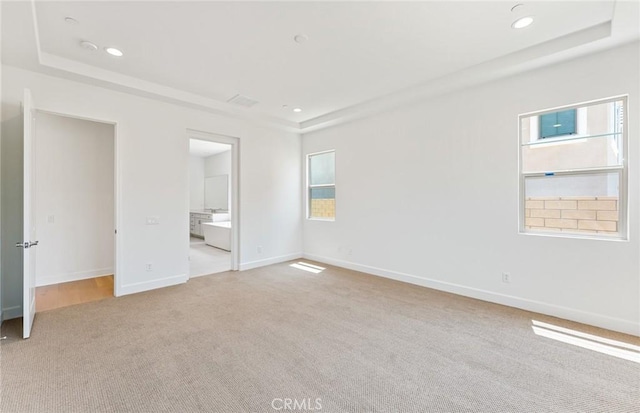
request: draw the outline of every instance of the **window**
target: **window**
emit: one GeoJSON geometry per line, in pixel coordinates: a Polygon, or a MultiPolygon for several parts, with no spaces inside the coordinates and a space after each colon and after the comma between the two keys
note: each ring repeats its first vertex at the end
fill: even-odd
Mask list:
{"type": "Polygon", "coordinates": [[[520,231],[525,233],[627,239],[626,213],[627,177],[626,152],[626,97],[617,97],[583,104],[557,110],[542,111],[519,116],[520,133],[520,231]]]}
{"type": "Polygon", "coordinates": [[[335,219],[335,150],[307,155],[307,168],[308,174],[307,178],[308,186],[307,196],[308,214],[308,218],[313,219],[320,219],[331,220],[335,219]]]}
{"type": "Polygon", "coordinates": [[[540,139],[564,135],[568,135],[576,133],[576,109],[567,110],[539,115],[540,123],[540,139]]]}

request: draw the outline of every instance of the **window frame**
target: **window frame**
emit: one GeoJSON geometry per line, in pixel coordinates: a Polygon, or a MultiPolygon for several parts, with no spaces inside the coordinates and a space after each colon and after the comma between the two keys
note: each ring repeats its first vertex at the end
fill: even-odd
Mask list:
{"type": "MultiPolygon", "coordinates": [[[[518,234],[559,238],[569,238],[614,241],[629,241],[628,214],[628,147],[629,121],[628,94],[601,99],[597,99],[543,110],[529,112],[520,114],[517,119],[518,135],[518,212],[518,234]],[[579,168],[559,170],[523,172],[523,148],[528,145],[523,145],[522,122],[524,118],[573,109],[579,114],[580,109],[596,105],[609,103],[617,101],[623,101],[623,130],[621,135],[622,159],[621,165],[590,168],[579,168]],[[588,174],[610,173],[617,172],[619,176],[618,213],[618,232],[613,235],[606,235],[600,234],[528,230],[525,225],[525,208],[526,204],[525,181],[527,177],[561,176],[572,176],[588,174]]],[[[559,142],[567,142],[584,138],[580,133],[536,139],[535,145],[553,144],[559,142]]],[[[576,120],[576,132],[578,132],[578,120],[576,120]]]]}
{"type": "Polygon", "coordinates": [[[315,217],[311,216],[311,190],[314,188],[334,188],[334,202],[336,198],[335,165],[334,163],[334,180],[333,184],[321,184],[311,185],[311,157],[328,153],[334,153],[334,160],[336,150],[333,149],[321,151],[306,154],[306,172],[305,193],[306,203],[305,208],[306,212],[305,214],[307,220],[322,221],[335,221],[337,213],[334,213],[334,217],[315,217]]]}

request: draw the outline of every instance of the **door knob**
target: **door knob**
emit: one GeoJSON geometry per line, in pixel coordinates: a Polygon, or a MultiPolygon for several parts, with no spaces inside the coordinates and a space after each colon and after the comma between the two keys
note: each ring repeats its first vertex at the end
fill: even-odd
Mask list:
{"type": "Polygon", "coordinates": [[[38,245],[39,241],[29,242],[30,241],[27,241],[23,242],[17,242],[15,247],[27,249],[38,245]]]}

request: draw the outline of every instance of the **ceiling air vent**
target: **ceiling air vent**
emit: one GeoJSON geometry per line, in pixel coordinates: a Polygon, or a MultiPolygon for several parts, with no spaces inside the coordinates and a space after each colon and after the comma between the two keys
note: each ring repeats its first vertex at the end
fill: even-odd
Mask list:
{"type": "Polygon", "coordinates": [[[246,107],[251,107],[258,103],[259,102],[255,100],[243,95],[238,94],[226,101],[230,103],[246,107]]]}

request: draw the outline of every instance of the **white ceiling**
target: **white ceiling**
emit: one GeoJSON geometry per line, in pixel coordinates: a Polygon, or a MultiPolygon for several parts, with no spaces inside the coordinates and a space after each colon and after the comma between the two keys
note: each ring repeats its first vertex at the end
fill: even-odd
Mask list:
{"type": "Polygon", "coordinates": [[[191,138],[189,141],[189,151],[191,156],[194,156],[204,158],[224,152],[231,150],[231,145],[223,144],[215,142],[200,140],[191,138]]]}
{"type": "Polygon", "coordinates": [[[99,1],[77,2],[3,2],[2,62],[39,70],[57,70],[86,82],[94,82],[213,110],[277,124],[295,130],[331,124],[340,118],[346,118],[416,93],[427,94],[463,78],[480,80],[508,74],[510,69],[523,70],[543,60],[568,58],[574,55],[639,39],[638,1],[529,1],[512,11],[516,1],[334,2],[213,2],[99,1]],[[116,46],[126,54],[121,58],[114,58],[100,50],[92,52],[79,47],[80,40],[88,40],[102,47],[116,46]],[[251,108],[228,104],[227,100],[237,94],[242,94],[260,102],[251,108]],[[512,22],[524,15],[535,15],[534,25],[520,30],[511,29],[512,22]],[[308,40],[300,45],[292,39],[298,34],[307,34],[308,40]],[[64,22],[68,15],[80,22],[74,25],[64,22]],[[302,107],[302,113],[293,113],[293,107],[302,107]]]}

